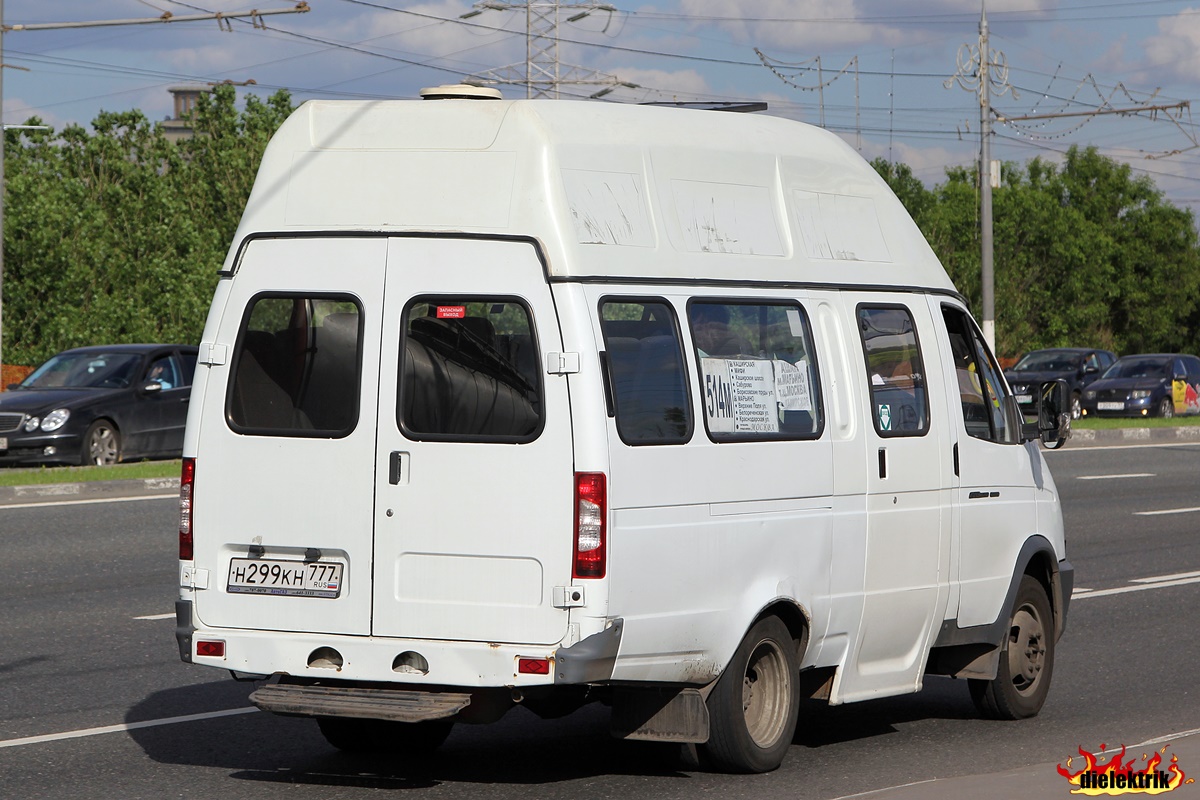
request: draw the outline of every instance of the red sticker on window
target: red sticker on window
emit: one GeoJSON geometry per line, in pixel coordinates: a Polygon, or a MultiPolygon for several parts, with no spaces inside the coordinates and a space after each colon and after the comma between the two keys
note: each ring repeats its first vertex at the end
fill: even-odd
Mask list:
{"type": "Polygon", "coordinates": [[[436,317],[439,319],[462,319],[466,317],[466,311],[465,306],[438,306],[436,310],[436,317]]]}

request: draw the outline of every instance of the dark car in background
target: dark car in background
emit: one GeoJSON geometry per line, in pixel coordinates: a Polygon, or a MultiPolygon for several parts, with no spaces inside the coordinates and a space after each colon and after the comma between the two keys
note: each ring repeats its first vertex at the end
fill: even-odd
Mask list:
{"type": "Polygon", "coordinates": [[[1081,416],[1081,402],[1083,391],[1117,360],[1115,354],[1106,350],[1083,348],[1053,348],[1032,351],[1024,354],[1011,369],[1005,371],[1005,375],[1023,413],[1029,415],[1036,414],[1036,399],[1039,387],[1045,382],[1060,379],[1067,381],[1070,396],[1073,419],[1081,416]]]}
{"type": "Polygon", "coordinates": [[[192,381],[199,348],[185,345],[126,344],[77,348],[57,354],[0,395],[0,465],[113,464],[123,460],[180,457],[192,381]]]}
{"type": "Polygon", "coordinates": [[[1082,409],[1085,416],[1163,417],[1168,418],[1179,415],[1200,413],[1200,358],[1189,354],[1136,354],[1122,357],[1097,380],[1086,389],[1083,396],[1082,409]]]}

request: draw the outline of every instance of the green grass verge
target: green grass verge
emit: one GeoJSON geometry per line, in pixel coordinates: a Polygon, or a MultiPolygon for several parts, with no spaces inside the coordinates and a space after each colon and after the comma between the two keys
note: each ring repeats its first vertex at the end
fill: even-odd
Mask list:
{"type": "Polygon", "coordinates": [[[1086,418],[1072,421],[1072,426],[1079,429],[1098,430],[1105,430],[1129,428],[1167,428],[1200,425],[1200,416],[1190,416],[1186,417],[1175,417],[1170,419],[1154,418],[1086,418]]]}
{"type": "Polygon", "coordinates": [[[148,461],[102,467],[49,467],[0,469],[0,487],[41,484],[70,483],[115,480],[171,477],[178,478],[181,470],[181,463],[178,459],[168,461],[148,461]]]}

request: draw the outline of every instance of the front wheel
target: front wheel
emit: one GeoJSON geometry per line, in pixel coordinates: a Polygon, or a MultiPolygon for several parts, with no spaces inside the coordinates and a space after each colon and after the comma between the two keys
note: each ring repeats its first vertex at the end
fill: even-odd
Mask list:
{"type": "Polygon", "coordinates": [[[787,628],[778,617],[767,617],[755,624],[743,640],[707,700],[710,718],[710,735],[704,749],[712,765],[721,771],[739,773],[759,773],[773,770],[780,765],[790,745],[796,727],[799,705],[798,658],[796,644],[787,628]]]}
{"type": "Polygon", "coordinates": [[[1053,670],[1055,641],[1053,615],[1045,588],[1033,576],[1023,575],[1009,623],[1008,634],[1003,644],[996,678],[991,680],[971,679],[969,685],[971,696],[979,711],[987,718],[1011,720],[1033,717],[1041,710],[1048,692],[1053,670]]]}
{"type": "Polygon", "coordinates": [[[1077,420],[1081,418],[1082,414],[1081,397],[1080,392],[1073,392],[1071,398],[1071,416],[1073,420],[1077,420]]]}
{"type": "Polygon", "coordinates": [[[104,466],[118,463],[121,455],[120,446],[120,435],[114,424],[107,420],[97,420],[90,425],[83,439],[82,443],[80,461],[83,466],[95,465],[104,466]]]}
{"type": "Polygon", "coordinates": [[[333,717],[318,717],[317,722],[323,736],[334,747],[345,752],[387,754],[402,756],[418,756],[431,754],[441,746],[450,733],[454,723],[450,720],[435,720],[411,723],[374,719],[333,717]]]}
{"type": "Polygon", "coordinates": [[[1158,406],[1158,416],[1161,418],[1168,419],[1174,417],[1174,406],[1173,399],[1169,397],[1163,397],[1158,406]]]}

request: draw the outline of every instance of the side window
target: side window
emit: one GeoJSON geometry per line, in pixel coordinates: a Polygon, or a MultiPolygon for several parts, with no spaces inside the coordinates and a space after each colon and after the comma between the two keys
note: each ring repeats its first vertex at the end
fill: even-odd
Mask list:
{"type": "Polygon", "coordinates": [[[1005,401],[1007,390],[994,358],[988,350],[979,331],[962,310],[946,305],[941,308],[949,336],[966,431],[972,437],[1002,443],[1015,443],[1019,441],[1020,421],[1013,415],[1014,404],[1005,401]]]}
{"type": "Polygon", "coordinates": [[[1200,359],[1193,356],[1187,356],[1185,360],[1189,377],[1193,376],[1200,375],[1200,359]]]}
{"type": "Polygon", "coordinates": [[[455,296],[417,298],[406,307],[397,402],[397,423],[408,438],[520,443],[534,440],[542,429],[544,407],[537,346],[529,310],[519,299],[507,297],[484,298],[455,296]]]}
{"type": "Polygon", "coordinates": [[[817,368],[807,316],[799,305],[789,302],[720,302],[692,300],[687,309],[698,367],[707,430],[714,441],[757,439],[798,439],[819,438],[823,428],[817,368]]]}
{"type": "Polygon", "coordinates": [[[1172,371],[1172,376],[1187,376],[1188,370],[1181,358],[1177,358],[1173,360],[1172,371]]]}
{"type": "Polygon", "coordinates": [[[264,294],[254,297],[245,315],[235,348],[226,412],[230,427],[238,433],[328,438],[347,436],[358,422],[362,341],[362,310],[353,296],[341,295],[264,294]]]}
{"type": "Polygon", "coordinates": [[[929,419],[925,375],[915,326],[909,309],[902,306],[863,306],[857,307],[858,324],[864,351],[875,429],[881,437],[924,436],[929,429],[929,419]]]}
{"type": "Polygon", "coordinates": [[[144,379],[144,383],[154,382],[159,383],[163,391],[178,388],[183,385],[175,359],[170,355],[164,355],[154,360],[147,369],[144,379]]]}
{"type": "Polygon", "coordinates": [[[603,298],[600,303],[599,312],[604,344],[604,360],[608,393],[619,436],[625,444],[635,445],[684,443],[691,439],[692,421],[682,350],[673,308],[666,301],[625,298],[603,298]]]}
{"type": "Polygon", "coordinates": [[[185,352],[181,354],[182,366],[182,386],[188,386],[192,383],[198,358],[198,354],[191,352],[185,352]]]}

